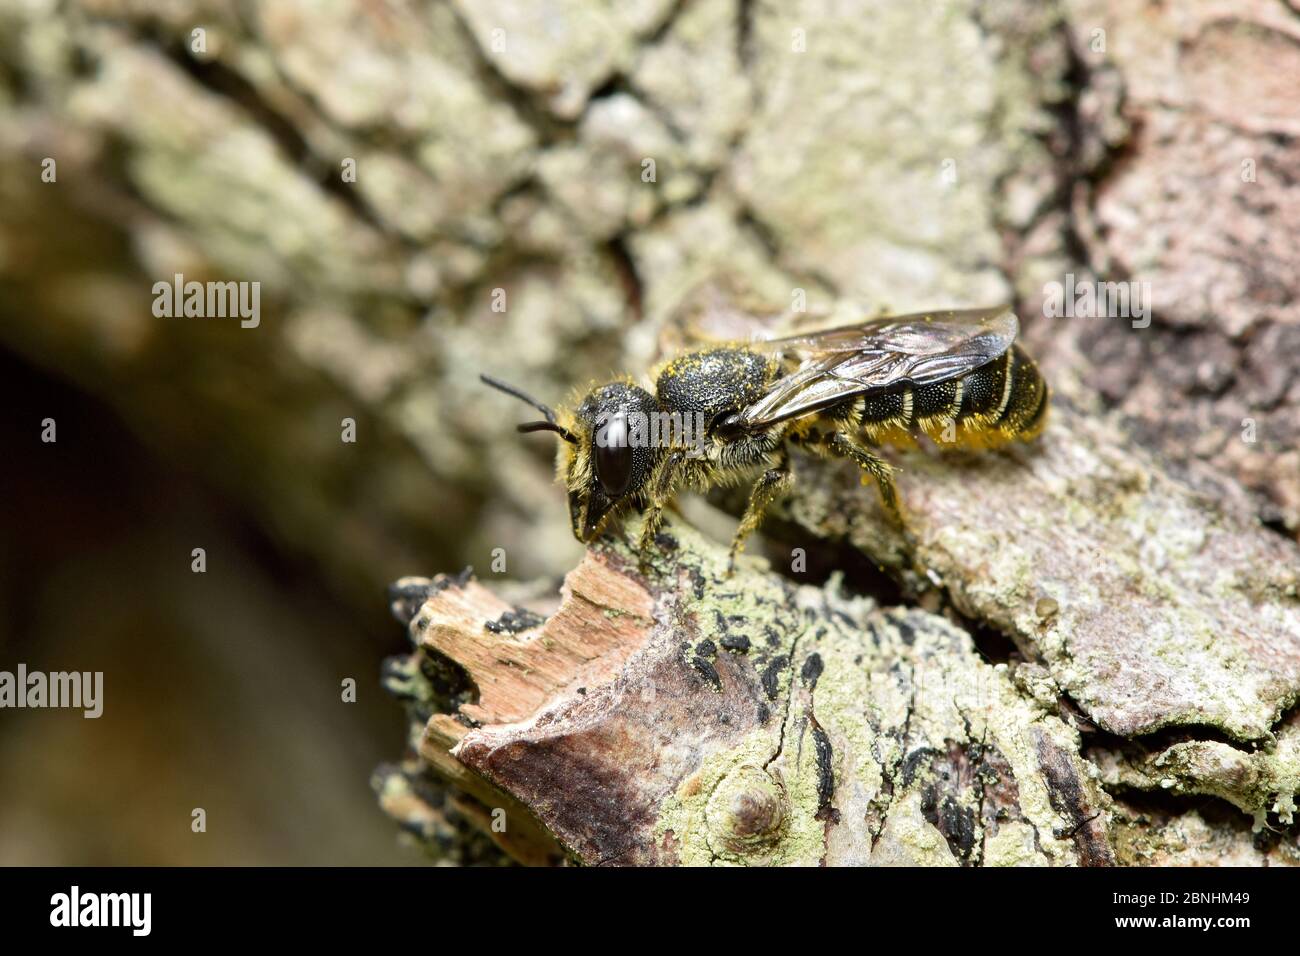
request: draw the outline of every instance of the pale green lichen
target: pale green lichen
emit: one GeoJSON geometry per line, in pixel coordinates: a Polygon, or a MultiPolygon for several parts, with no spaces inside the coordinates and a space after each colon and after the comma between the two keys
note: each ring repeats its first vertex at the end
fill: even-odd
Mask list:
{"type": "Polygon", "coordinates": [[[780,777],[766,766],[773,756],[771,735],[764,730],[752,734],[736,747],[707,759],[695,773],[686,779],[661,809],[655,832],[658,841],[670,830],[680,848],[680,863],[687,865],[816,865],[823,852],[823,824],[815,818],[817,807],[815,771],[810,761],[804,772],[791,779],[780,777]],[[727,777],[755,767],[762,768],[784,792],[786,801],[779,838],[769,846],[754,846],[750,852],[739,852],[723,842],[717,823],[710,827],[709,813],[710,801],[727,777]]]}
{"type": "Polygon", "coordinates": [[[1143,759],[1126,759],[1113,754],[1097,753],[1093,757],[1101,762],[1104,778],[1111,786],[1141,789],[1162,789],[1178,795],[1212,796],[1225,800],[1249,816],[1257,833],[1268,825],[1271,813],[1284,828],[1295,823],[1296,800],[1300,792],[1300,720],[1293,718],[1280,730],[1275,739],[1260,750],[1246,751],[1220,741],[1183,741],[1143,759]]]}
{"type": "MultiPolygon", "coordinates": [[[[795,864],[863,862],[950,865],[958,861],[1000,865],[1070,863],[1077,858],[1069,830],[1075,823],[1057,811],[1039,760],[1041,734],[1070,761],[1081,795],[1103,815],[1107,801],[1085,763],[1077,757],[1078,736],[1013,684],[1008,669],[981,661],[968,634],[935,616],[901,609],[881,611],[868,599],[846,597],[835,579],[826,588],[798,587],[792,601],[803,625],[788,631],[778,652],[789,655],[772,708],[782,719],[751,733],[733,747],[707,756],[661,807],[654,835],[658,843],[670,839],[681,861],[690,864],[795,864]],[[982,817],[989,747],[1008,765],[1011,778],[986,783],[1004,788],[998,798],[1014,803],[1009,818],[982,817]],[[747,807],[765,822],[774,800],[780,803],[779,824],[760,841],[744,842],[732,836],[735,806],[747,807]],[[925,769],[934,758],[940,769],[966,762],[981,778],[956,786],[957,765],[937,776],[925,769]],[[751,800],[738,799],[748,786],[751,800]]],[[[724,614],[752,612],[753,594],[772,585],[754,574],[741,599],[729,589],[717,601],[712,591],[703,604],[724,614]]],[[[691,562],[715,549],[674,525],[691,562]]],[[[706,611],[697,611],[703,634],[712,635],[706,611]]]]}

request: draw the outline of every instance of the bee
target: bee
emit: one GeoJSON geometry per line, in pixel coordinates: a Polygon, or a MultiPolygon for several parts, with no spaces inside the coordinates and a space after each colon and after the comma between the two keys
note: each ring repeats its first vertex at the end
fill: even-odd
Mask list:
{"type": "Polygon", "coordinates": [[[634,506],[646,514],[639,543],[643,558],[652,547],[666,508],[680,488],[699,490],[755,478],[730,549],[732,565],[769,505],[791,491],[790,447],[800,447],[826,457],[851,459],[876,484],[887,516],[900,527],[904,523],[890,464],[876,452],[881,445],[908,446],[921,434],[952,447],[990,448],[1035,438],[1044,428],[1050,391],[1033,361],[1016,343],[1019,321],[1008,307],[923,313],[883,318],[783,338],[726,345],[688,352],[666,362],[653,373],[653,393],[626,378],[591,388],[572,411],[556,412],[514,387],[485,375],[484,383],[536,407],[544,419],[519,425],[519,432],[549,431],[560,438],[556,474],[566,488],[573,534],[581,543],[593,540],[613,517],[634,506]]]}

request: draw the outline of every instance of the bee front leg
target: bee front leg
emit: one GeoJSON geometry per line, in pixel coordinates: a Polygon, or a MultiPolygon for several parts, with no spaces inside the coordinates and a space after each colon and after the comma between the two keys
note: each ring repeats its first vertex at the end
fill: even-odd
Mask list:
{"type": "Polygon", "coordinates": [[[745,541],[760,525],[768,506],[774,501],[788,494],[793,484],[793,476],[784,461],[779,466],[765,471],[753,486],[746,509],[733,538],[729,554],[728,571],[729,576],[734,570],[735,562],[739,554],[743,550],[745,541]]]}
{"type": "Polygon", "coordinates": [[[643,566],[647,563],[647,559],[655,545],[655,538],[663,523],[664,510],[671,501],[678,478],[683,455],[674,451],[651,478],[646,493],[646,503],[642,527],[638,545],[640,561],[643,566]]]}
{"type": "Polygon", "coordinates": [[[832,453],[838,456],[852,459],[868,475],[876,481],[887,515],[897,526],[902,527],[903,521],[896,488],[893,478],[893,470],[888,462],[841,433],[832,433],[823,439],[823,446],[832,453]]]}
{"type": "Polygon", "coordinates": [[[645,565],[652,550],[656,545],[655,539],[663,523],[664,511],[667,502],[660,500],[652,500],[647,503],[644,512],[644,517],[638,544],[638,552],[641,564],[645,565]]]}

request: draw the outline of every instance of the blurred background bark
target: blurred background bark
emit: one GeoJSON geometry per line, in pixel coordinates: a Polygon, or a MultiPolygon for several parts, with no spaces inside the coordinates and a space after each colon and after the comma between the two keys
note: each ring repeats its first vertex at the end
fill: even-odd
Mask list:
{"type": "Polygon", "coordinates": [[[111,661],[106,716],[97,724],[42,713],[0,723],[0,860],[45,862],[370,861],[398,859],[364,784],[370,765],[392,753],[402,721],[375,686],[379,658],[401,645],[382,602],[389,580],[473,565],[483,577],[501,547],[510,579],[555,579],[578,560],[545,443],[514,435],[515,407],[478,386],[479,371],[495,372],[555,402],[591,379],[647,368],[674,313],[701,280],[720,277],[783,309],[801,289],[813,311],[844,299],[891,311],[1015,301],[1032,350],[1092,415],[1109,411],[1180,479],[1292,539],[1300,532],[1300,144],[1300,18],[1293,3],[1141,5],[1097,0],[853,4],[751,0],[657,0],[629,7],[588,2],[190,2],[0,0],[0,330],[8,408],[3,659],[86,669],[111,661]],[[187,278],[261,282],[262,323],[152,316],[152,285],[180,273],[187,278]],[[1043,318],[1044,285],[1065,277],[1150,281],[1154,321],[1043,318]],[[222,804],[224,823],[201,844],[188,830],[189,808],[222,804]],[[358,705],[339,704],[339,681],[351,675],[362,685],[358,705]],[[207,547],[211,571],[191,576],[189,553],[207,547]],[[58,419],[58,445],[38,441],[44,417],[58,419]],[[340,442],[342,419],[357,421],[357,443],[340,442]]]}

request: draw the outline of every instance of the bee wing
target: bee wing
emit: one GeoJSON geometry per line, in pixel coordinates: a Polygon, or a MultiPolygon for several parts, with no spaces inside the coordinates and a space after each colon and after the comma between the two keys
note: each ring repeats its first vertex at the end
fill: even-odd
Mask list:
{"type": "Polygon", "coordinates": [[[777,381],[764,397],[741,411],[737,424],[743,427],[760,427],[815,412],[846,399],[904,383],[922,385],[948,380],[979,368],[1006,352],[1018,334],[1018,319],[1008,307],[911,314],[877,319],[853,325],[751,344],[751,348],[801,357],[804,361],[795,371],[777,381]]]}

